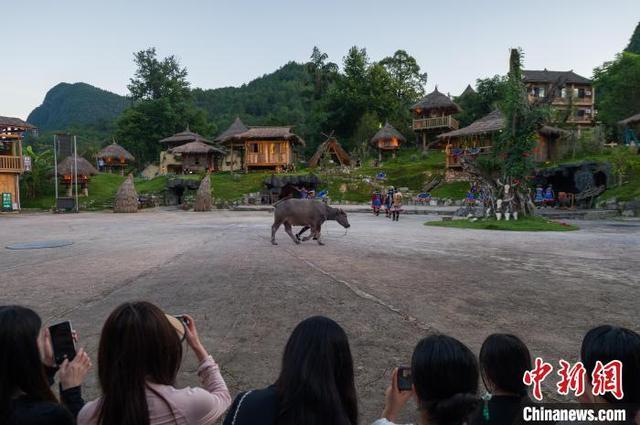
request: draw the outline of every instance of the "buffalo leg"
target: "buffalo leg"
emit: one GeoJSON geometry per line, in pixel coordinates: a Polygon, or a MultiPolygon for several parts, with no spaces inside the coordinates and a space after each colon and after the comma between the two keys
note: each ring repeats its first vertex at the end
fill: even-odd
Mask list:
{"type": "Polygon", "coordinates": [[[271,242],[273,245],[277,245],[277,243],[275,239],[275,235],[277,231],[282,223],[283,222],[277,221],[276,220],[272,226],[271,241],[271,242]]]}
{"type": "MultiPolygon", "coordinates": [[[[306,225],[296,234],[296,238],[300,241],[303,234],[303,233],[310,229],[310,226],[306,225]]],[[[303,240],[305,241],[309,239],[310,238],[306,237],[301,240],[303,240]]]]}
{"type": "Polygon", "coordinates": [[[324,244],[321,239],[321,228],[319,225],[317,228],[313,229],[312,233],[317,240],[318,244],[320,245],[324,245],[324,244]]]}
{"type": "Polygon", "coordinates": [[[286,222],[284,224],[286,233],[287,233],[296,244],[300,244],[300,242],[295,236],[292,231],[292,227],[290,223],[286,222]]]}

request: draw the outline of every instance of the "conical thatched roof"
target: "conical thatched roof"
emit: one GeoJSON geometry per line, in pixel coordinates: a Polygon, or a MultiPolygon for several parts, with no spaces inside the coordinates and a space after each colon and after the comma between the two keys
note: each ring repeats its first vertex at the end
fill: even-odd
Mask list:
{"type": "Polygon", "coordinates": [[[217,147],[204,143],[200,141],[193,141],[168,150],[172,153],[189,154],[204,154],[208,153],[213,152],[224,154],[223,150],[217,147]]]}
{"type": "Polygon", "coordinates": [[[499,109],[495,109],[494,111],[483,117],[475,121],[466,127],[439,135],[437,138],[441,139],[445,139],[457,137],[466,137],[490,133],[504,129],[504,119],[503,115],[499,109]]]}
{"type": "Polygon", "coordinates": [[[336,138],[330,137],[320,145],[314,154],[311,158],[309,162],[310,167],[317,167],[323,155],[327,152],[335,154],[339,161],[341,166],[347,166],[351,165],[351,159],[347,152],[344,150],[336,138]]]}
{"type": "Polygon", "coordinates": [[[375,145],[380,140],[389,140],[394,138],[398,139],[400,143],[406,142],[405,137],[397,130],[387,122],[375,135],[371,138],[370,143],[375,145]]]}
{"type": "Polygon", "coordinates": [[[461,111],[462,109],[446,95],[438,91],[437,86],[434,91],[427,95],[422,99],[411,107],[412,111],[420,110],[421,111],[427,111],[435,109],[442,109],[447,111],[453,114],[461,111]]]}
{"type": "Polygon", "coordinates": [[[286,140],[292,143],[304,146],[305,144],[304,140],[294,133],[293,134],[291,126],[252,126],[246,131],[230,136],[226,137],[223,143],[235,140],[241,141],[244,140],[286,140]]]}
{"type": "Polygon", "coordinates": [[[212,201],[210,185],[210,175],[211,174],[207,173],[201,182],[197,192],[195,201],[194,206],[194,211],[201,212],[210,211],[212,207],[212,201]]]}
{"type": "Polygon", "coordinates": [[[216,137],[214,141],[219,142],[225,142],[238,134],[242,133],[250,129],[243,123],[239,117],[236,118],[229,128],[222,133],[217,137],[216,137]]]}
{"type": "Polygon", "coordinates": [[[198,141],[209,144],[213,144],[211,141],[196,133],[192,132],[187,128],[184,132],[177,133],[172,136],[163,139],[158,142],[164,144],[168,144],[177,146],[191,142],[198,141]]]}
{"type": "Polygon", "coordinates": [[[114,142],[101,150],[96,154],[96,158],[105,160],[110,159],[119,161],[123,159],[128,162],[131,162],[135,160],[134,156],[121,146],[114,142]]]}
{"type": "Polygon", "coordinates": [[[138,196],[134,184],[132,175],[130,174],[120,187],[115,197],[114,204],[114,213],[136,213],[138,210],[138,196]]]}
{"type": "Polygon", "coordinates": [[[640,113],[635,115],[634,115],[618,122],[619,125],[625,126],[629,126],[634,125],[640,123],[640,113]]]}
{"type": "Polygon", "coordinates": [[[471,94],[475,94],[477,93],[473,87],[469,84],[468,85],[465,89],[461,94],[460,97],[471,94]]]}
{"type": "MultiPolygon", "coordinates": [[[[80,176],[92,176],[98,174],[98,172],[92,164],[82,157],[78,156],[77,159],[77,174],[80,176]]],[[[58,164],[58,176],[74,176],[74,171],[75,163],[73,155],[66,158],[58,164]]]]}

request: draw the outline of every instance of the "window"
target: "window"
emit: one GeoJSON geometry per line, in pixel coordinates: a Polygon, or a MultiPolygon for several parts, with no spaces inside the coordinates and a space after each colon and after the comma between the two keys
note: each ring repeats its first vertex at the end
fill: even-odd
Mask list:
{"type": "Polygon", "coordinates": [[[560,90],[560,97],[562,98],[566,98],[567,96],[567,89],[568,88],[564,87],[560,90]]]}
{"type": "Polygon", "coordinates": [[[250,151],[253,153],[258,153],[259,151],[259,147],[257,143],[252,143],[250,146],[250,151]]]}
{"type": "Polygon", "coordinates": [[[586,97],[586,92],[584,88],[581,88],[577,90],[577,97],[582,99],[586,97]]]}

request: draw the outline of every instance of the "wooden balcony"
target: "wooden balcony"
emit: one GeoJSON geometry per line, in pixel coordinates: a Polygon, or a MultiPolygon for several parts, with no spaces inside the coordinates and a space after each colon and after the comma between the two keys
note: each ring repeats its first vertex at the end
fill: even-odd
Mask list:
{"type": "Polygon", "coordinates": [[[440,117],[413,119],[413,130],[416,131],[420,130],[443,129],[449,129],[454,130],[459,128],[459,123],[456,119],[451,116],[444,116],[440,117]]]}
{"type": "Polygon", "coordinates": [[[256,153],[248,152],[246,155],[246,166],[264,166],[281,165],[285,165],[289,163],[287,153],[256,153]]]}
{"type": "Polygon", "coordinates": [[[0,172],[11,173],[21,173],[24,171],[22,158],[19,156],[10,156],[0,155],[0,172]]]}

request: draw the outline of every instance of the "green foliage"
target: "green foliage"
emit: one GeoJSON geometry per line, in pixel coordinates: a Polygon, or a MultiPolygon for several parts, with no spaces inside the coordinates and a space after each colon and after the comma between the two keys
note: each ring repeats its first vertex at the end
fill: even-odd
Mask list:
{"type": "Polygon", "coordinates": [[[338,65],[332,62],[327,62],[328,56],[326,53],[321,52],[317,46],[314,46],[309,62],[305,65],[306,69],[310,76],[314,86],[314,99],[320,99],[325,94],[329,86],[336,78],[338,71],[338,65]]]}
{"type": "Polygon", "coordinates": [[[497,230],[508,231],[569,231],[578,230],[577,226],[549,220],[536,216],[528,216],[517,220],[504,220],[498,221],[494,219],[488,219],[475,221],[463,220],[441,221],[430,221],[423,224],[430,226],[466,229],[497,230]]]}
{"type": "Polygon", "coordinates": [[[85,83],[70,84],[66,83],[59,83],[48,91],[42,104],[33,110],[26,120],[37,127],[41,132],[54,131],[68,131],[72,126],[87,127],[103,132],[108,132],[112,127],[113,122],[130,103],[125,97],[97,88],[85,83]]]}
{"type": "Polygon", "coordinates": [[[20,187],[22,200],[32,200],[43,196],[52,194],[54,190],[52,182],[52,177],[54,169],[53,154],[52,150],[44,150],[37,154],[31,146],[27,146],[23,155],[31,157],[32,166],[32,170],[21,175],[21,182],[20,187]]]}
{"type": "Polygon", "coordinates": [[[640,22],[639,22],[635,29],[635,30],[625,51],[630,53],[639,54],[640,56],[640,22]]]}
{"type": "Polygon", "coordinates": [[[464,93],[455,99],[458,105],[464,110],[455,116],[460,122],[461,127],[466,126],[490,113],[498,106],[498,102],[504,97],[507,83],[507,79],[503,76],[496,75],[492,78],[480,79],[476,80],[476,91],[464,93]]]}
{"type": "Polygon", "coordinates": [[[505,121],[505,129],[495,138],[491,153],[495,164],[500,166],[499,170],[503,182],[509,183],[513,180],[522,180],[531,174],[534,164],[533,159],[530,154],[536,143],[536,131],[547,116],[549,110],[530,105],[528,100],[525,86],[522,77],[522,67],[521,60],[522,52],[518,49],[511,49],[510,71],[504,87],[504,98],[499,102],[505,121]]]}
{"type": "Polygon", "coordinates": [[[190,94],[186,68],[181,67],[178,61],[173,55],[160,60],[157,57],[156,49],[154,47],[134,53],[134,61],[137,67],[134,78],[130,79],[130,84],[127,86],[134,100],[155,100],[163,98],[168,98],[179,102],[189,97],[190,94]]]}
{"type": "Polygon", "coordinates": [[[393,89],[397,98],[406,105],[425,95],[424,86],[427,82],[427,73],[422,73],[417,61],[404,50],[397,50],[392,57],[385,58],[379,62],[390,75],[393,89]]]}
{"type": "Polygon", "coordinates": [[[635,161],[627,147],[620,146],[614,149],[610,157],[609,161],[612,167],[612,170],[617,179],[617,185],[618,187],[622,186],[624,178],[628,176],[628,174],[632,172],[635,164],[635,161]]]}
{"type": "Polygon", "coordinates": [[[640,54],[622,53],[614,60],[606,63],[594,70],[594,83],[596,90],[596,104],[598,111],[598,118],[609,127],[612,132],[616,130],[618,121],[640,112],[640,54]]]}
{"type": "Polygon", "coordinates": [[[206,136],[213,136],[214,128],[209,124],[205,111],[192,105],[189,84],[186,80],[187,73],[185,68],[181,68],[176,59],[171,56],[158,61],[155,49],[151,48],[135,54],[135,61],[138,67],[129,87],[132,97],[138,101],[123,113],[117,121],[116,136],[122,146],[136,157],[138,167],[142,168],[149,163],[157,161],[161,147],[158,141],[187,128],[206,136]]]}

